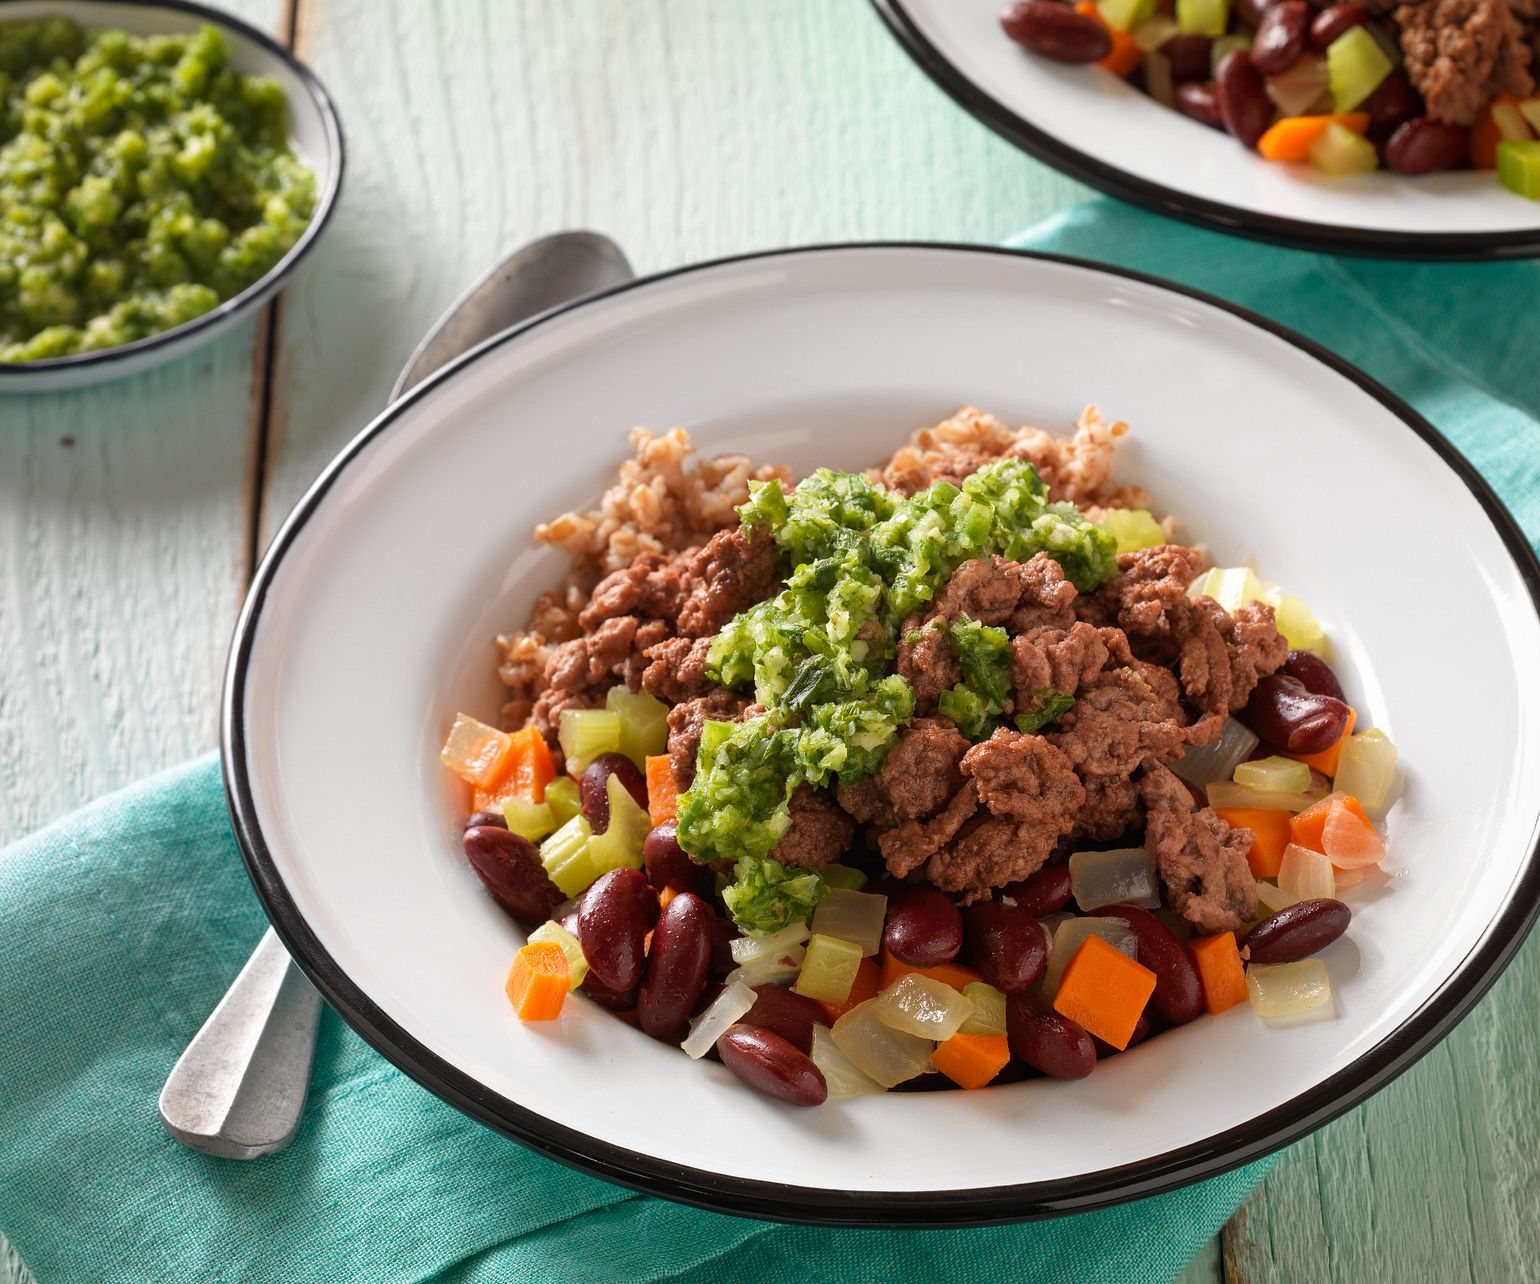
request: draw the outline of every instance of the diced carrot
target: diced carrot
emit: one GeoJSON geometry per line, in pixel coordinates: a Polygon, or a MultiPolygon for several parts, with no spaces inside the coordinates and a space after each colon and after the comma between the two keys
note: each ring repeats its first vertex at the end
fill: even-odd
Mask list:
{"type": "Polygon", "coordinates": [[[1251,830],[1254,836],[1248,859],[1253,875],[1258,878],[1274,878],[1279,871],[1284,851],[1289,844],[1291,835],[1289,812],[1282,810],[1258,808],[1214,808],[1215,812],[1233,828],[1243,828],[1251,830]]]}
{"type": "Polygon", "coordinates": [[[1002,1035],[967,1034],[959,1032],[937,1046],[931,1055],[934,1066],[960,1087],[967,1089],[982,1087],[992,1081],[1009,1062],[1010,1054],[1007,1038],[1002,1035]]]}
{"type": "Polygon", "coordinates": [[[570,986],[570,969],[566,956],[558,945],[552,942],[538,942],[523,946],[517,953],[506,981],[505,991],[518,1017],[525,1021],[554,1020],[560,1013],[570,986]]]}
{"type": "Polygon", "coordinates": [[[1339,803],[1366,824],[1370,824],[1369,819],[1357,799],[1351,795],[1336,793],[1327,796],[1290,819],[1290,836],[1293,843],[1324,855],[1323,833],[1325,824],[1334,805],[1339,803]]]}
{"type": "Polygon", "coordinates": [[[883,987],[882,971],[874,958],[864,957],[859,963],[854,981],[844,1003],[839,1006],[819,1001],[831,1026],[841,1016],[862,1002],[875,997],[883,987]]]}
{"type": "Polygon", "coordinates": [[[677,816],[677,787],[668,755],[646,756],[645,763],[649,817],[655,827],[677,816]]]}
{"type": "Polygon", "coordinates": [[[658,893],[660,912],[667,909],[670,903],[678,893],[677,889],[671,886],[667,886],[658,893]]]}
{"type": "Polygon", "coordinates": [[[1155,973],[1098,937],[1090,936],[1077,948],[1065,971],[1052,1004],[1058,1012],[1081,1025],[1087,1032],[1120,1050],[1125,1049],[1158,981],[1155,973]]]}
{"type": "Polygon", "coordinates": [[[555,779],[554,763],[544,736],[535,727],[531,726],[511,735],[512,744],[508,777],[513,784],[516,796],[522,800],[535,804],[544,803],[545,787],[555,779]]]}
{"type": "Polygon", "coordinates": [[[1356,711],[1350,707],[1346,723],[1342,734],[1336,742],[1325,750],[1312,754],[1290,754],[1286,755],[1328,776],[1336,776],[1340,755],[1343,747],[1353,732],[1356,722],[1356,711]]]}
{"type": "Polygon", "coordinates": [[[1075,12],[1092,18],[1100,24],[1107,33],[1111,41],[1110,52],[1099,61],[1097,65],[1121,77],[1126,77],[1142,62],[1143,52],[1136,41],[1127,33],[1118,30],[1106,22],[1094,0],[1082,0],[1074,6],[1075,12]]]}
{"type": "Polygon", "coordinates": [[[961,992],[966,985],[983,979],[980,973],[970,968],[952,962],[926,968],[912,966],[895,959],[884,946],[882,953],[882,989],[886,987],[907,974],[916,973],[942,982],[961,992]]]}
{"type": "Polygon", "coordinates": [[[1207,1010],[1216,1015],[1247,999],[1249,994],[1234,932],[1225,932],[1193,940],[1188,947],[1198,971],[1207,1010]]]}
{"type": "Polygon", "coordinates": [[[1334,122],[1360,135],[1367,130],[1369,119],[1367,112],[1285,117],[1277,121],[1264,132],[1257,144],[1257,150],[1265,159],[1281,161],[1303,161],[1307,159],[1310,146],[1334,122]]]}

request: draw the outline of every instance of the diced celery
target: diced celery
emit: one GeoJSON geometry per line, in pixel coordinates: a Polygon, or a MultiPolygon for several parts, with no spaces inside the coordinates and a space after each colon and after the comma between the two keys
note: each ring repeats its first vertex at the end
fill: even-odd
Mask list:
{"type": "Polygon", "coordinates": [[[1261,599],[1263,595],[1263,586],[1251,569],[1244,567],[1221,568],[1215,567],[1200,576],[1188,587],[1188,597],[1209,596],[1219,603],[1231,615],[1248,603],[1261,599]]]}
{"type": "Polygon", "coordinates": [[[631,693],[625,686],[615,686],[606,695],[606,710],[617,714],[620,718],[618,750],[640,767],[645,767],[644,758],[665,753],[668,733],[667,723],[668,705],[644,692],[631,693]]]}
{"type": "Polygon", "coordinates": [[[1367,99],[1380,85],[1393,68],[1393,62],[1368,29],[1362,26],[1353,26],[1338,37],[1326,50],[1328,73],[1335,113],[1351,112],[1367,99]]]}
{"type": "Polygon", "coordinates": [[[604,752],[618,752],[620,748],[620,716],[611,710],[567,709],[561,713],[558,731],[558,740],[566,759],[567,772],[574,775],[580,774],[591,760],[604,752]]]}
{"type": "Polygon", "coordinates": [[[537,842],[551,833],[558,827],[552,807],[547,803],[533,804],[514,797],[502,800],[501,807],[509,830],[531,841],[537,842]]]}
{"type": "Polygon", "coordinates": [[[809,935],[808,922],[800,920],[772,933],[760,934],[745,934],[731,941],[730,952],[735,963],[746,964],[782,952],[807,940],[809,935]]]}
{"type": "Polygon", "coordinates": [[[1370,141],[1334,120],[1312,142],[1307,150],[1307,159],[1314,168],[1330,176],[1338,177],[1353,174],[1371,172],[1379,167],[1378,154],[1370,141]]]}
{"type": "Polygon", "coordinates": [[[868,882],[868,875],[857,868],[836,864],[825,867],[821,872],[824,880],[831,889],[859,890],[868,882]]]}
{"type": "Polygon", "coordinates": [[[1165,536],[1160,527],[1148,510],[1122,509],[1111,509],[1106,512],[1100,525],[1102,529],[1116,540],[1118,553],[1132,552],[1142,548],[1158,546],[1166,542],[1165,536]]]}
{"type": "Polygon", "coordinates": [[[1125,903],[1150,909],[1160,905],[1159,887],[1152,858],[1141,847],[1106,851],[1084,851],[1071,854],[1069,861],[1072,895],[1081,909],[1088,912],[1105,905],[1125,903]]]}
{"type": "Polygon", "coordinates": [[[1176,0],[1175,14],[1180,34],[1222,37],[1228,24],[1229,14],[1229,0],[1176,0]]]}
{"type": "Polygon", "coordinates": [[[1297,902],[1300,898],[1284,890],[1279,885],[1257,879],[1256,888],[1258,903],[1266,913],[1262,917],[1274,913],[1297,902]]]}
{"type": "Polygon", "coordinates": [[[1119,31],[1129,32],[1149,19],[1155,12],[1155,0],[1096,0],[1098,10],[1102,19],[1110,26],[1119,31]]]}
{"type": "Polygon", "coordinates": [[[1120,919],[1092,917],[1072,917],[1060,923],[1055,931],[1046,971],[1042,984],[1042,992],[1046,998],[1052,999],[1056,993],[1065,970],[1073,957],[1088,936],[1096,935],[1131,958],[1138,959],[1137,935],[1120,919]]]}
{"type": "Polygon", "coordinates": [[[973,1004],[973,1011],[958,1029],[962,1034],[1006,1035],[1006,995],[1001,991],[983,981],[968,983],[962,992],[973,1004]]]}
{"type": "Polygon", "coordinates": [[[1166,14],[1157,13],[1135,28],[1129,33],[1143,52],[1151,52],[1159,50],[1174,36],[1178,34],[1178,26],[1174,18],[1166,14]]]}
{"type": "Polygon", "coordinates": [[[1251,45],[1251,39],[1247,36],[1239,34],[1231,34],[1221,36],[1213,41],[1211,47],[1211,68],[1216,70],[1220,62],[1232,51],[1249,49],[1251,45]]]}
{"type": "Polygon", "coordinates": [[[1307,792],[1261,790],[1229,781],[1214,781],[1205,786],[1209,806],[1217,808],[1256,808],[1299,812],[1319,801],[1322,795],[1307,792]]]}
{"type": "Polygon", "coordinates": [[[589,970],[589,964],[578,940],[560,924],[554,921],[548,921],[530,933],[528,940],[530,944],[546,942],[558,945],[567,959],[570,977],[570,989],[576,990],[583,982],[589,970]]]}
{"type": "Polygon", "coordinates": [[[1540,135],[1540,97],[1526,100],[1518,104],[1518,110],[1527,123],[1535,134],[1540,135]]]}
{"type": "Polygon", "coordinates": [[[797,993],[836,1006],[843,1005],[848,998],[862,958],[861,947],[853,942],[815,932],[808,941],[800,972],[791,988],[797,993]]]}
{"type": "Polygon", "coordinates": [[[540,844],[539,855],[547,874],[563,894],[570,897],[584,892],[597,876],[587,848],[593,832],[587,821],[579,814],[561,826],[540,844]]]}
{"type": "Polygon", "coordinates": [[[1325,964],[1317,957],[1291,963],[1248,966],[1246,976],[1250,1000],[1257,1014],[1273,1025],[1288,1026],[1332,1019],[1336,1016],[1330,983],[1325,964]]]}
{"type": "Polygon", "coordinates": [[[887,909],[887,896],[834,887],[817,905],[812,920],[812,931],[853,943],[863,955],[874,956],[880,950],[887,909]]]}
{"type": "Polygon", "coordinates": [[[933,1041],[942,1041],[954,1035],[973,1010],[971,1001],[947,983],[913,972],[905,975],[884,989],[873,1002],[875,1011],[880,1020],[895,1029],[933,1041]]]}
{"type": "Polygon", "coordinates": [[[475,786],[486,787],[496,779],[501,770],[511,747],[511,741],[508,735],[468,715],[458,713],[439,753],[442,763],[460,777],[475,786]]]}
{"type": "Polygon", "coordinates": [[[1337,892],[1335,871],[1329,858],[1321,853],[1290,843],[1283,854],[1277,878],[1279,888],[1297,900],[1334,898],[1337,892]]]}
{"type": "Polygon", "coordinates": [[[642,868],[643,844],[652,827],[648,812],[639,806],[615,773],[607,777],[606,787],[610,816],[605,833],[593,835],[588,844],[595,871],[594,878],[620,867],[642,868]]]}
{"type": "Polygon", "coordinates": [[[1267,758],[1240,763],[1235,769],[1233,779],[1236,784],[1268,792],[1310,792],[1311,772],[1307,765],[1297,760],[1274,755],[1267,758]]]}
{"type": "Polygon", "coordinates": [[[1338,790],[1355,796],[1366,811],[1372,814],[1379,813],[1390,799],[1397,777],[1397,747],[1380,731],[1372,728],[1348,738],[1341,751],[1335,785],[1338,790]]]}
{"type": "Polygon", "coordinates": [[[1531,200],[1540,199],[1540,140],[1524,141],[1504,141],[1499,143],[1497,149],[1498,172],[1500,181],[1505,187],[1519,195],[1531,200]]]}
{"type": "Polygon", "coordinates": [[[798,944],[786,948],[772,955],[761,956],[736,968],[727,976],[729,981],[738,980],[752,987],[763,984],[789,985],[799,974],[806,952],[806,946],[798,944]]]}
{"type": "Polygon", "coordinates": [[[1302,598],[1282,592],[1277,585],[1268,584],[1263,586],[1262,599],[1275,608],[1275,626],[1285,638],[1291,649],[1308,650],[1323,655],[1326,649],[1324,630],[1302,598]]]}
{"type": "Polygon", "coordinates": [[[850,1097],[880,1093],[886,1090],[857,1066],[836,1044],[829,1029],[816,1023],[813,1027],[811,1058],[824,1077],[830,1098],[850,1097]]]}
{"type": "Polygon", "coordinates": [[[698,1059],[705,1055],[725,1031],[752,1008],[758,997],[750,987],[739,982],[727,983],[718,996],[701,1012],[691,1020],[688,1035],[680,1046],[693,1059],[698,1059]]]}
{"type": "Polygon", "coordinates": [[[1257,736],[1235,718],[1227,718],[1223,726],[1220,739],[1208,745],[1187,747],[1180,758],[1170,764],[1172,772],[1192,784],[1203,786],[1213,781],[1228,781],[1238,764],[1248,758],[1260,742],[1257,736]]]}
{"type": "Polygon", "coordinates": [[[551,809],[557,828],[581,813],[580,792],[577,783],[569,777],[563,776],[546,785],[545,802],[551,809]]]}

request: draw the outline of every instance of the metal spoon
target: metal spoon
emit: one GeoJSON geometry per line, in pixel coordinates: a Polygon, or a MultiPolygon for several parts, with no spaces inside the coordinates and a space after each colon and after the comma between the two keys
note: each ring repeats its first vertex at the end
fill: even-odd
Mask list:
{"type": "MultiPolygon", "coordinates": [[[[169,1135],[193,1148],[223,1158],[251,1159],[283,1149],[297,1132],[306,1096],[321,998],[290,958],[270,927],[226,994],[171,1071],[159,1097],[159,1116],[169,1135]]],[[[392,401],[476,345],[548,309],[628,281],[635,275],[617,244],[593,232],[565,232],[533,241],[498,262],[462,294],[421,341],[391,391],[392,401]]]]}

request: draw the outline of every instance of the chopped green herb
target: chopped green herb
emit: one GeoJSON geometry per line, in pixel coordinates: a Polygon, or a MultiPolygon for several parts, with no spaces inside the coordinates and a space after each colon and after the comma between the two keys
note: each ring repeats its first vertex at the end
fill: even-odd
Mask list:
{"type": "Polygon", "coordinates": [[[1075,696],[1048,688],[1035,692],[1036,710],[1017,715],[1014,720],[1019,730],[1025,734],[1035,733],[1045,726],[1056,721],[1076,703],[1075,696]]]}

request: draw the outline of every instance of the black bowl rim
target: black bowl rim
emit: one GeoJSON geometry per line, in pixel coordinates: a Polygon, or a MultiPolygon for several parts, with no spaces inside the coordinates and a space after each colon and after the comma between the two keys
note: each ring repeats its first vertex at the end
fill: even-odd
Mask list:
{"type": "Polygon", "coordinates": [[[248,669],[266,598],[285,556],[338,477],[413,404],[487,354],[561,316],[673,278],[746,262],[829,253],[906,250],[1035,259],[1147,285],[1220,309],[1288,342],[1376,399],[1436,452],[1480,503],[1500,535],[1528,589],[1531,607],[1540,615],[1540,564],[1514,519],[1480,475],[1426,419],[1376,381],[1310,339],[1231,302],[1146,274],[1055,254],[991,247],[914,241],[817,245],[728,257],[657,273],[552,309],[475,347],[387,408],[340,452],[291,512],[263,558],[237,623],[229,655],[221,719],[222,768],[233,829],[252,883],[275,929],[297,962],[340,1015],[385,1058],[463,1113],[555,1160],[625,1186],[706,1209],[767,1220],[813,1224],[882,1227],[956,1227],[1009,1223],[1104,1207],[1177,1188],[1236,1168],[1289,1144],[1360,1103],[1415,1062],[1461,1020],[1506,967],[1540,912],[1540,832],[1500,913],[1462,964],[1397,1031],[1325,1081],[1244,1125],[1140,1162],[1058,1181],[951,1191],[897,1192],[823,1190],[726,1176],[669,1163],[558,1125],[493,1091],[429,1050],[385,1014],[322,946],[282,882],[256,813],[246,749],[244,710],[248,669]]]}
{"type": "MultiPolygon", "coordinates": [[[[335,211],[342,187],[346,148],[340,120],[330,96],[311,69],[283,44],[236,16],[187,0],[90,0],[94,4],[116,5],[123,8],[178,10],[262,46],[290,68],[319,112],[335,162],[326,189],[318,195],[316,211],[296,244],[262,277],[213,309],[175,327],[126,344],[100,350],[27,362],[0,363],[0,391],[8,377],[21,383],[22,377],[65,374],[139,357],[191,337],[266,299],[282,284],[317,241],[335,211]]],[[[50,16],[69,16],[70,0],[58,0],[58,12],[50,16]]],[[[30,0],[0,0],[0,20],[4,20],[6,7],[30,0]]]]}
{"type": "Polygon", "coordinates": [[[1030,122],[975,84],[928,39],[902,0],[870,0],[888,28],[916,64],[962,108],[1022,150],[1099,191],[1156,213],[1212,230],[1291,248],[1352,256],[1443,261],[1506,261],[1540,256],[1540,227],[1520,231],[1411,233],[1328,224],[1279,216],[1197,196],[1139,177],[1068,144],[1030,122]]]}

